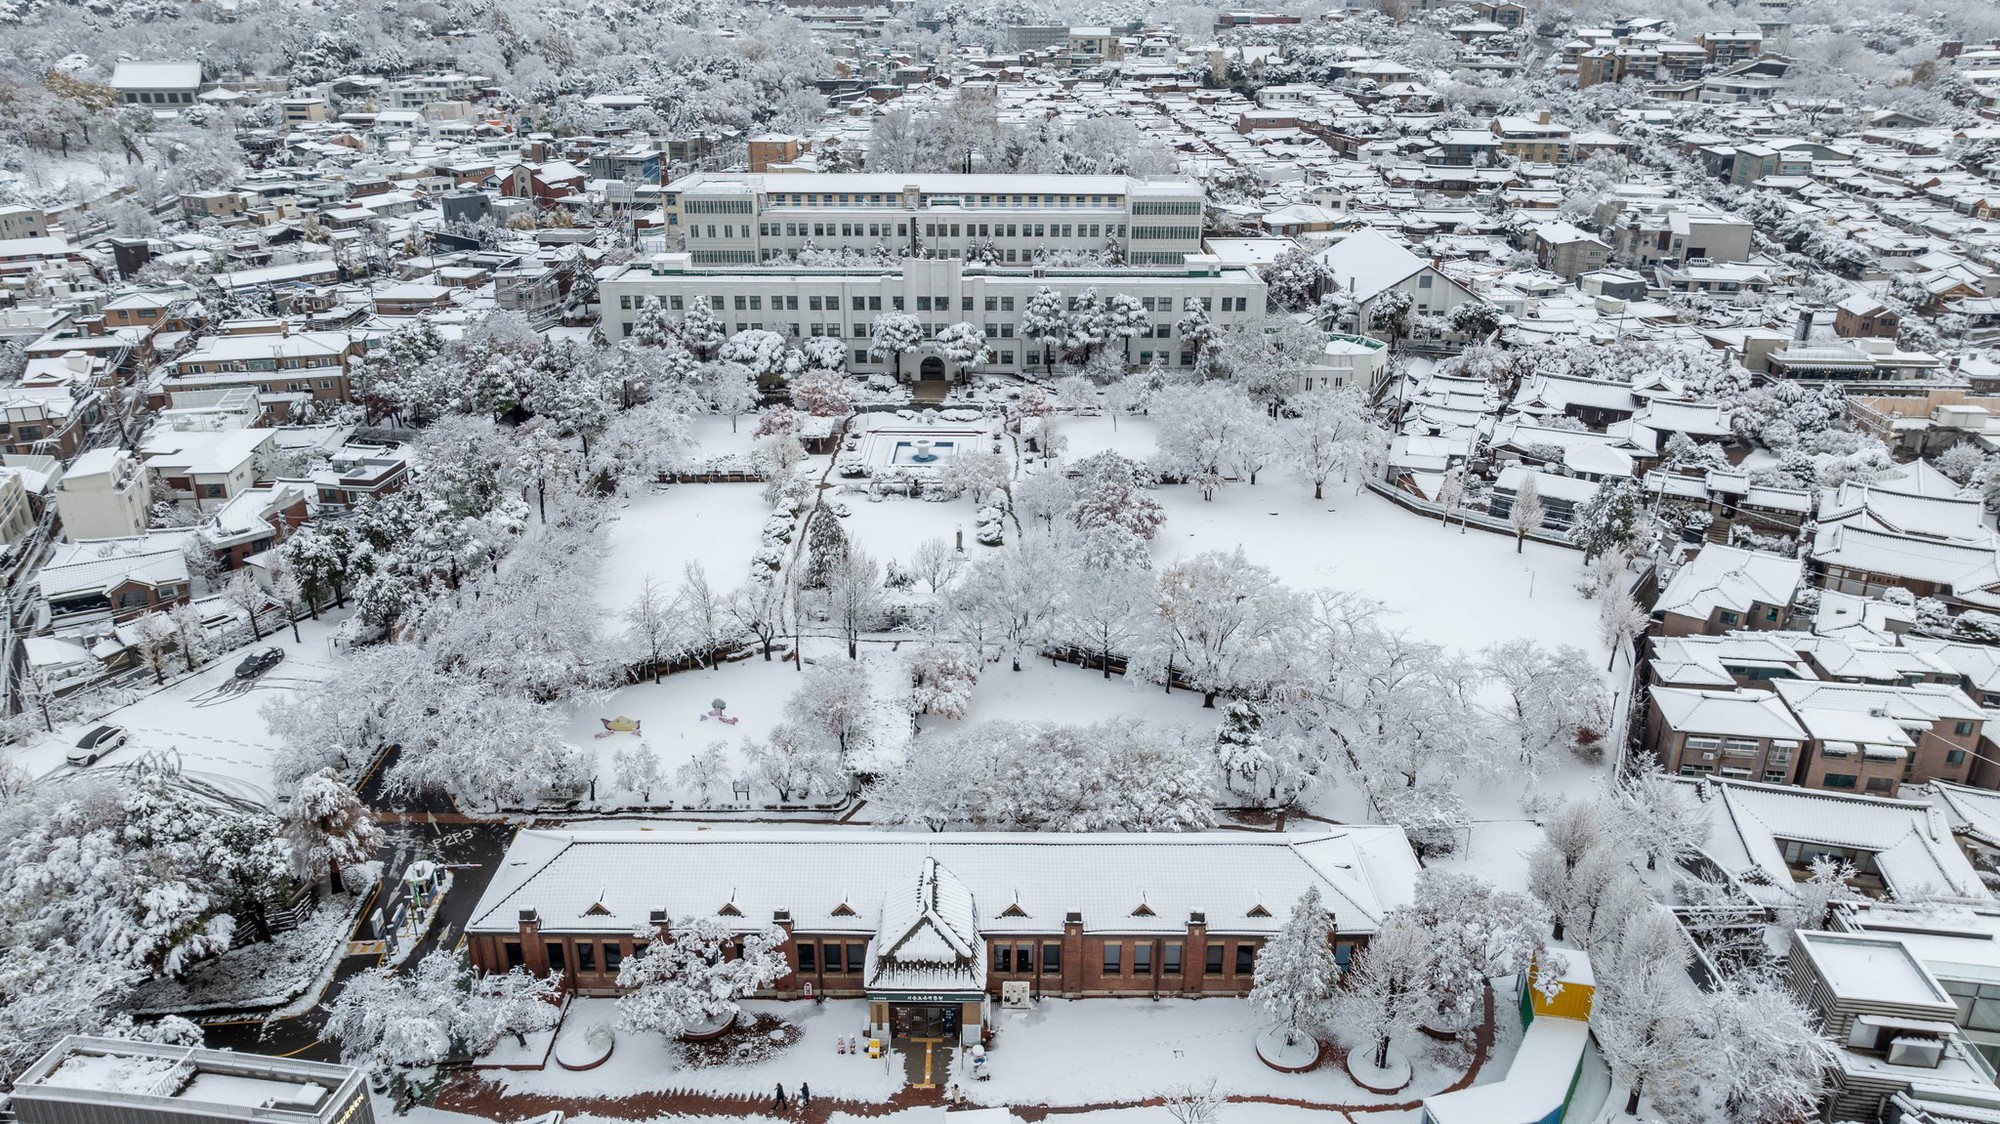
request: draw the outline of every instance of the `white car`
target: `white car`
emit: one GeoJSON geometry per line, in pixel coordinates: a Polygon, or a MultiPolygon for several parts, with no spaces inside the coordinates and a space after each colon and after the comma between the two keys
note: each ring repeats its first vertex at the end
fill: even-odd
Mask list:
{"type": "Polygon", "coordinates": [[[124,728],[112,725],[101,725],[88,732],[67,755],[67,762],[74,766],[82,767],[91,765],[127,743],[130,737],[124,728]]]}

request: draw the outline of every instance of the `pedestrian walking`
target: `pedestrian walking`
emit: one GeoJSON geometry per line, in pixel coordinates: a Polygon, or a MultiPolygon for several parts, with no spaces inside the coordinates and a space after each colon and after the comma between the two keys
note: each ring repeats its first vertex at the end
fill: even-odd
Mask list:
{"type": "Polygon", "coordinates": [[[786,1094],[781,1083],[777,1083],[775,1093],[773,1111],[780,1113],[785,1112],[787,1108],[787,1101],[786,1094]]]}
{"type": "Polygon", "coordinates": [[[799,1091],[799,1104],[802,1111],[809,1109],[812,1099],[809,1084],[802,1082],[799,1091]]]}

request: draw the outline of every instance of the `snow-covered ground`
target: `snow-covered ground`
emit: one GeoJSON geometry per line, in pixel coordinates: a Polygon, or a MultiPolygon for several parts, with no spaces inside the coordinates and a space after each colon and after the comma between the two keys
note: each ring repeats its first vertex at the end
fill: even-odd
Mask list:
{"type": "Polygon", "coordinates": [[[761,485],[749,484],[671,485],[658,493],[628,500],[605,533],[605,552],[599,587],[599,603],[607,615],[607,628],[613,632],[623,628],[622,617],[637,596],[644,581],[650,576],[663,596],[671,597],[682,581],[686,564],[698,561],[718,593],[725,593],[743,583],[770,511],[760,497],[761,485]]]}
{"type": "Polygon", "coordinates": [[[1336,1064],[1292,1075],[1275,1071],[1258,1059],[1253,1042],[1269,1019],[1252,1004],[1235,1000],[1043,1000],[1029,1011],[995,1011],[995,1041],[989,1052],[990,1081],[968,1081],[956,1068],[953,1075],[969,1098],[983,1104],[1082,1105],[1141,1100],[1190,1081],[1199,1087],[1214,1077],[1217,1091],[1229,1095],[1277,1096],[1325,1104],[1366,1105],[1403,1101],[1448,1087],[1461,1074],[1419,1064],[1415,1082],[1404,1093],[1384,1098],[1358,1088],[1336,1064]]]}
{"type": "MultiPolygon", "coordinates": [[[[798,687],[800,672],[789,662],[754,657],[710,670],[686,671],[578,703],[568,727],[570,740],[596,755],[599,807],[643,806],[637,795],[618,791],[612,780],[614,752],[644,744],[658,754],[669,783],[652,792],[653,807],[690,798],[670,781],[677,768],[718,739],[730,747],[730,769],[739,776],[747,766],[746,745],[767,736],[784,717],[784,703],[798,687]],[[598,736],[604,729],[600,720],[619,716],[640,720],[641,733],[598,736]],[[718,697],[728,704],[726,714],[739,720],[733,726],[703,716],[718,697]]],[[[1167,695],[1159,688],[1067,664],[1039,660],[1026,663],[1018,674],[1001,664],[990,665],[972,695],[971,708],[963,720],[924,717],[918,739],[948,735],[987,720],[1026,720],[1086,724],[1122,717],[1139,718],[1158,724],[1182,723],[1207,728],[1220,722],[1219,711],[1201,709],[1199,696],[1182,690],[1167,695]]],[[[883,714],[875,735],[878,756],[894,757],[909,734],[901,725],[893,696],[903,684],[895,641],[877,641],[864,646],[861,659],[870,669],[883,714]]],[[[846,657],[835,643],[807,640],[807,659],[846,657]]],[[[776,794],[760,786],[751,795],[754,806],[770,802],[776,794]]]]}
{"type": "Polygon", "coordinates": [[[271,757],[275,744],[259,711],[272,698],[289,697],[331,676],[346,656],[332,648],[332,633],[341,613],[300,621],[301,643],[294,643],[290,628],[225,654],[195,674],[171,678],[164,688],[145,682],[146,696],[90,721],[57,726],[54,732],[5,752],[36,777],[75,771],[64,759],[81,735],[100,723],[124,726],[130,734],[130,742],[89,768],[102,769],[129,766],[157,753],[179,760],[184,774],[246,799],[267,803],[272,800],[271,757]],[[234,668],[250,649],[274,644],[286,651],[286,660],[245,687],[233,683],[234,668]]]}
{"type": "MultiPolygon", "coordinates": [[[[578,1074],[558,1068],[498,1074],[495,1079],[508,1093],[547,1093],[576,1098],[618,1097],[659,1089],[730,1095],[768,1095],[779,1081],[793,1089],[802,1081],[810,1084],[816,1096],[875,1102],[885,1100],[903,1085],[900,1064],[837,1052],[836,1039],[865,1034],[867,1017],[865,1000],[837,1000],[824,1002],[748,1002],[743,1005],[747,1019],[768,1013],[799,1028],[798,1040],[760,1060],[695,1067],[684,1063],[675,1045],[659,1034],[618,1032],[613,1052],[604,1065],[578,1074]]],[[[572,1002],[565,1021],[565,1034],[595,1023],[614,1025],[618,1017],[616,999],[579,999],[572,1002]]]]}

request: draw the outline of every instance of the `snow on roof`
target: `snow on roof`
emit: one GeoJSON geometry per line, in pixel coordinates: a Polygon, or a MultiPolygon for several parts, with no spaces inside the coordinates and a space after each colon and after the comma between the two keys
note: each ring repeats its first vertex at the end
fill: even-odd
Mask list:
{"type": "Polygon", "coordinates": [[[1652,694],[1655,703],[1673,731],[1690,734],[1801,740],[1806,736],[1803,729],[1777,696],[1767,691],[1738,689],[1714,691],[1659,687],[1652,694]]]}
{"type": "Polygon", "coordinates": [[[1923,804],[1744,781],[1673,778],[1678,797],[1709,821],[1708,837],[1701,849],[1723,870],[1744,880],[1744,888],[1768,904],[1790,899],[1797,875],[1784,859],[1780,840],[1841,847],[1870,853],[1888,891],[1898,897],[1929,891],[1982,899],[1991,897],[1954,841],[1942,811],[1923,804]]]}
{"type": "Polygon", "coordinates": [[[891,886],[883,901],[876,939],[870,943],[864,978],[866,987],[896,990],[983,990],[986,974],[984,944],[979,935],[976,907],[971,893],[959,879],[930,856],[923,857],[914,885],[891,886]]]}
{"type": "MultiPolygon", "coordinates": [[[[1326,833],[1247,836],[1224,834],[857,834],[825,831],[744,832],[674,835],[632,831],[522,831],[467,922],[470,932],[514,932],[520,909],[537,909],[547,930],[627,932],[661,908],[673,915],[713,915],[725,903],[735,904],[744,927],[762,927],[778,909],[789,910],[799,931],[873,932],[876,918],[854,917],[851,902],[888,901],[925,857],[936,859],[985,910],[971,914],[980,932],[1054,932],[1070,911],[1082,911],[1087,928],[1182,932],[1191,912],[1204,911],[1212,932],[1269,933],[1283,926],[1284,909],[1270,909],[1270,917],[1250,916],[1255,905],[1293,902],[1309,886],[1318,886],[1343,931],[1374,932],[1384,911],[1409,901],[1418,867],[1401,828],[1349,825],[1326,833]],[[1003,916],[995,903],[1018,904],[1020,916],[1003,916]],[[1143,901],[1152,915],[1132,914],[1143,901]],[[608,910],[585,916],[598,903],[608,910]]],[[[967,915],[959,909],[952,931],[963,933],[967,915]]]]}
{"type": "Polygon", "coordinates": [[[1756,603],[1781,607],[1789,605],[1802,577],[1803,565],[1799,560],[1769,553],[1713,544],[1706,546],[1673,575],[1654,607],[1656,611],[1706,620],[1718,609],[1746,613],[1756,603]]]}
{"type": "Polygon", "coordinates": [[[1993,791],[1934,780],[1928,786],[1935,804],[1943,810],[1955,831],[1967,834],[1991,846],[2000,844],[2000,794],[1993,791]]]}
{"type": "Polygon", "coordinates": [[[760,173],[698,172],[675,182],[673,188],[683,194],[768,191],[772,194],[841,193],[896,194],[913,185],[925,194],[1005,193],[1012,194],[1120,195],[1167,188],[1186,193],[1199,193],[1199,184],[1189,179],[1142,180],[1123,176],[1085,176],[1018,174],[888,173],[824,173],[767,175],[760,173]]]}
{"type": "Polygon", "coordinates": [[[1425,268],[1428,263],[1372,226],[1363,226],[1319,254],[1319,259],[1328,269],[1333,279],[1358,301],[1367,301],[1425,268]]]}
{"type": "Polygon", "coordinates": [[[1956,1013],[1953,999],[1899,938],[1846,933],[1795,931],[1795,941],[1838,1000],[1902,1004],[1934,1004],[1956,1013]]]}
{"type": "Polygon", "coordinates": [[[201,68],[198,62],[121,62],[116,65],[109,84],[116,90],[166,90],[193,89],[201,84],[201,68]]]}
{"type": "Polygon", "coordinates": [[[1820,525],[1810,552],[1814,561],[1868,572],[1942,584],[1960,599],[2000,584],[2000,558],[1993,547],[1935,540],[1875,530],[1859,524],[1820,525]]]}
{"type": "Polygon", "coordinates": [[[47,599],[90,593],[107,593],[129,580],[151,585],[187,583],[189,577],[184,546],[186,534],[150,534],[139,538],[89,541],[59,547],[37,577],[42,596],[47,599]]]}

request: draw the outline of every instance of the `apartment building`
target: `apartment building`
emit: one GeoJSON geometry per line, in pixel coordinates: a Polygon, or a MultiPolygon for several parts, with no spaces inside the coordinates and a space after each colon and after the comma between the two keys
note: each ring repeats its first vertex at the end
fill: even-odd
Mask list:
{"type": "Polygon", "coordinates": [[[1534,118],[1504,116],[1493,118],[1490,131],[1501,141],[1502,151],[1518,160],[1535,163],[1562,164],[1570,161],[1573,132],[1570,126],[1552,121],[1550,113],[1544,109],[1534,118]]]}
{"type": "Polygon", "coordinates": [[[1792,781],[1807,733],[1774,693],[1760,690],[1709,690],[1678,688],[1654,688],[1648,698],[1647,739],[1664,771],[1681,776],[1715,776],[1780,784],[1792,781]]]}
{"type": "Polygon", "coordinates": [[[1128,362],[1145,366],[1157,357],[1168,366],[1192,367],[1196,354],[1176,330],[1187,300],[1199,301],[1219,327],[1257,319],[1264,308],[1265,286],[1254,272],[1199,254],[1182,254],[1179,269],[1049,270],[972,264],[956,258],[904,258],[899,265],[849,269],[699,268],[688,254],[671,254],[633,265],[600,282],[604,334],[615,343],[629,335],[635,312],[653,297],[671,318],[703,302],[730,333],[761,328],[794,337],[831,337],[847,344],[851,369],[863,372],[895,371],[922,379],[943,379],[953,372],[932,344],[942,328],[965,321],[982,329],[990,357],[977,371],[1012,372],[1043,367],[1054,359],[1020,329],[1022,316],[1038,289],[1049,288],[1074,304],[1093,291],[1100,301],[1119,293],[1137,297],[1149,320],[1143,334],[1128,341],[1128,362]],[[870,355],[872,319],[889,312],[908,312],[922,325],[924,347],[902,358],[870,355]]]}
{"type": "Polygon", "coordinates": [[[210,336],[167,366],[165,377],[148,389],[153,408],[164,408],[171,393],[246,387],[268,397],[341,401],[348,400],[348,365],[365,351],[362,339],[343,331],[282,332],[210,336]]]}
{"type": "Polygon", "coordinates": [[[62,522],[62,537],[64,542],[131,537],[142,534],[147,526],[150,497],[149,474],[129,451],[115,446],[86,451],[72,462],[57,485],[56,496],[62,522]]]}
{"type": "Polygon", "coordinates": [[[1204,192],[1192,179],[1141,179],[1113,176],[898,174],[800,174],[698,173],[672,184],[662,196],[666,230],[682,236],[695,266],[751,265],[809,250],[850,250],[896,257],[940,257],[1023,265],[1049,252],[1104,253],[1133,266],[1175,266],[1189,253],[1199,253],[1204,192]]]}

